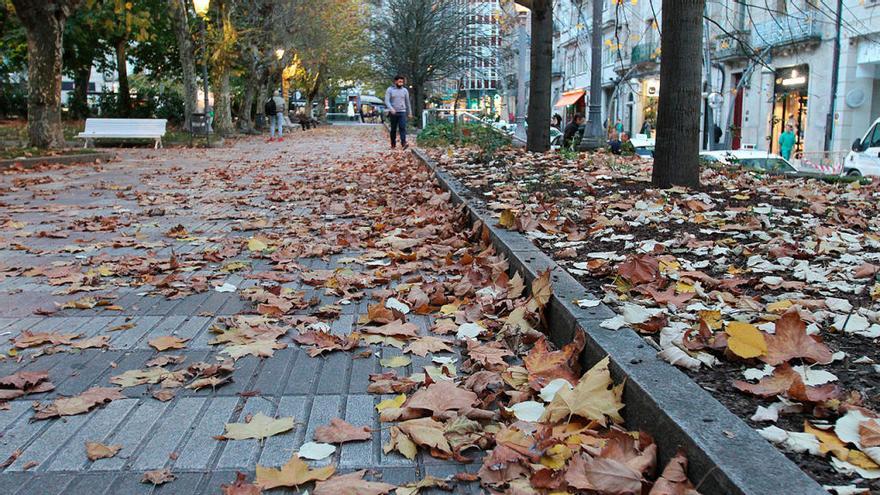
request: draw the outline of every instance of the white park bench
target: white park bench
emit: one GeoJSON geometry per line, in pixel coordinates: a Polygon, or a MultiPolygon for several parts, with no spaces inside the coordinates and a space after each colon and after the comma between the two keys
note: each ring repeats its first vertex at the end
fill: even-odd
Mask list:
{"type": "Polygon", "coordinates": [[[162,139],[166,131],[167,119],[135,119],[113,118],[90,118],[86,120],[84,132],[79,133],[75,138],[84,139],[84,147],[88,147],[89,142],[97,138],[110,138],[123,139],[132,138],[155,139],[154,148],[162,148],[162,139]]]}

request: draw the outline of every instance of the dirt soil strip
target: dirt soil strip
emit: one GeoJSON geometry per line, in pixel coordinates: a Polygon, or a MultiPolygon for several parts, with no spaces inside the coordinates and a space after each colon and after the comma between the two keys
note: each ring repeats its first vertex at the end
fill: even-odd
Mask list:
{"type": "Polygon", "coordinates": [[[702,493],[763,494],[797,493],[803,495],[827,493],[824,489],[741,420],[679,370],[656,357],[656,351],[631,329],[612,331],[601,328],[598,324],[615,313],[602,304],[594,308],[582,309],[573,301],[586,298],[595,299],[577,280],[519,233],[499,228],[489,212],[474,205],[467,189],[420,150],[412,150],[417,158],[433,171],[441,186],[450,192],[454,202],[465,204],[473,222],[482,222],[488,230],[497,249],[508,256],[513,270],[525,274],[528,283],[546,269],[551,269],[553,294],[547,317],[552,340],[558,345],[568,343],[578,327],[586,332],[587,342],[581,359],[586,368],[609,354],[615,381],[626,379],[624,414],[628,428],[644,430],[662,441],[658,446],[661,466],[680,448],[684,448],[690,462],[690,476],[702,493]]]}

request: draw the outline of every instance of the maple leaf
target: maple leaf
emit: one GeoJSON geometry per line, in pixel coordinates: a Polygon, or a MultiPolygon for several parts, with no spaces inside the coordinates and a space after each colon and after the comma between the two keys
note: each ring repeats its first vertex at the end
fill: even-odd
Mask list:
{"type": "Polygon", "coordinates": [[[417,337],[419,327],[412,323],[405,323],[400,320],[396,320],[378,327],[363,327],[360,331],[364,333],[394,337],[413,338],[417,337]]]}
{"type": "Polygon", "coordinates": [[[699,493],[687,477],[687,459],[686,455],[683,451],[679,450],[675,456],[669,460],[660,477],[654,484],[648,495],[699,495],[699,493]]]}
{"type": "Polygon", "coordinates": [[[423,336],[409,343],[403,350],[404,353],[410,353],[424,357],[429,353],[442,352],[453,352],[446,340],[431,336],[423,336]]]}
{"type": "Polygon", "coordinates": [[[77,349],[98,348],[104,348],[109,346],[110,336],[104,335],[100,335],[83,340],[75,342],[70,346],[77,349]]]}
{"type": "Polygon", "coordinates": [[[445,490],[450,490],[453,488],[443,480],[429,475],[421,480],[401,486],[395,490],[395,495],[418,495],[422,489],[433,488],[437,488],[445,490]]]}
{"type": "Polygon", "coordinates": [[[383,451],[386,455],[393,450],[396,450],[408,459],[413,460],[417,453],[417,446],[409,437],[400,431],[398,427],[392,426],[389,431],[390,440],[383,446],[383,451]]]}
{"type": "Polygon", "coordinates": [[[362,470],[347,474],[335,476],[325,481],[320,481],[315,484],[314,495],[384,495],[395,489],[395,485],[381,482],[366,481],[363,478],[367,470],[362,470]]]}
{"type": "Polygon", "coordinates": [[[177,375],[182,378],[183,373],[174,373],[160,367],[152,367],[154,368],[128,370],[120,375],[112,376],[109,382],[122,387],[132,387],[147,384],[155,384],[167,378],[171,378],[177,375]]]}
{"type": "Polygon", "coordinates": [[[467,339],[467,350],[469,358],[478,363],[487,369],[505,369],[507,365],[503,358],[509,356],[513,356],[513,353],[500,342],[493,342],[483,345],[473,339],[467,339]]]}
{"type": "Polygon", "coordinates": [[[822,402],[835,398],[839,393],[839,388],[833,384],[828,384],[820,386],[806,386],[801,377],[787,362],[776,367],[772,374],[759,380],[756,384],[752,384],[738,380],[733,381],[733,386],[739,390],[763,397],[770,397],[784,393],[791,398],[808,402],[822,402]]]}
{"type": "Polygon", "coordinates": [[[527,308],[533,311],[536,311],[546,306],[553,294],[550,279],[550,270],[547,269],[533,280],[531,286],[531,297],[527,308]]]}
{"type": "Polygon", "coordinates": [[[634,494],[641,493],[642,481],[642,475],[638,472],[620,461],[601,457],[595,457],[587,459],[581,454],[573,458],[565,475],[565,479],[571,487],[610,494],[634,494]]]}
{"type": "Polygon", "coordinates": [[[257,485],[250,483],[246,483],[247,474],[240,472],[236,472],[236,480],[232,485],[221,484],[222,495],[259,495],[262,493],[262,489],[257,485]]]}
{"type": "Polygon", "coordinates": [[[151,340],[148,342],[150,346],[154,347],[157,351],[161,352],[170,349],[181,349],[186,347],[185,343],[190,339],[183,339],[173,336],[162,336],[151,340]]]}
{"type": "Polygon", "coordinates": [[[50,405],[35,405],[36,412],[33,417],[36,420],[40,420],[54,417],[74,415],[84,413],[96,406],[108,403],[113,400],[126,398],[120,392],[118,388],[100,387],[93,387],[76,396],[56,398],[50,405]]]}
{"type": "Polygon", "coordinates": [[[0,386],[5,387],[11,387],[22,390],[34,387],[40,383],[48,380],[49,375],[47,370],[45,371],[32,372],[28,371],[22,371],[0,378],[0,386]]]}
{"type": "Polygon", "coordinates": [[[819,364],[828,364],[832,362],[832,352],[827,346],[806,333],[806,324],[800,317],[797,311],[788,311],[775,322],[775,334],[769,334],[765,336],[767,343],[767,354],[762,360],[768,364],[775,365],[783,363],[795,358],[803,358],[819,364]]]}
{"type": "Polygon", "coordinates": [[[347,351],[357,347],[360,335],[356,332],[344,337],[325,332],[312,330],[293,337],[294,342],[304,345],[313,345],[316,347],[307,351],[310,357],[315,357],[323,353],[338,350],[347,351]]]}
{"type": "Polygon", "coordinates": [[[756,326],[743,322],[735,321],[727,324],[726,331],[728,335],[727,343],[728,349],[734,354],[745,359],[761,356],[767,352],[767,344],[763,333],[756,326]]]}
{"type": "Polygon", "coordinates": [[[577,360],[585,342],[584,332],[578,329],[572,342],[563,346],[561,350],[555,351],[549,351],[547,339],[543,337],[537,341],[529,353],[523,359],[525,367],[528,371],[528,380],[531,387],[535,390],[539,390],[552,380],[559,378],[564,379],[570,383],[574,383],[578,381],[576,373],[577,360]]]}
{"type": "Polygon", "coordinates": [[[113,457],[122,449],[122,445],[107,445],[96,442],[86,442],[85,445],[87,457],[90,461],[94,461],[100,459],[113,457]]]}
{"type": "Polygon", "coordinates": [[[873,419],[872,420],[864,421],[859,424],[859,432],[861,444],[863,448],[876,447],[880,446],[880,421],[873,419]]]}
{"type": "Polygon", "coordinates": [[[326,480],[332,476],[335,472],[335,467],[331,465],[315,469],[311,469],[304,461],[294,454],[289,461],[279,469],[268,468],[258,465],[256,467],[256,477],[255,484],[266,490],[278,487],[295,487],[313,481],[321,481],[326,480]]]}
{"type": "Polygon", "coordinates": [[[160,485],[174,480],[177,477],[169,471],[171,470],[167,469],[162,469],[145,472],[141,480],[142,483],[150,483],[154,485],[160,485]]]}
{"type": "Polygon", "coordinates": [[[625,406],[621,401],[623,383],[614,387],[608,367],[610,360],[607,356],[583,375],[577,385],[572,389],[562,388],[556,394],[553,400],[547,407],[541,418],[542,422],[556,423],[563,419],[567,419],[574,415],[593,420],[605,426],[607,417],[619,423],[624,421],[618,412],[625,406]]]}
{"type": "Polygon", "coordinates": [[[417,444],[429,447],[451,455],[451,449],[444,435],[443,423],[436,421],[431,418],[419,418],[401,422],[397,425],[399,430],[409,436],[411,440],[417,444]]]}
{"type": "Polygon", "coordinates": [[[368,440],[372,437],[371,429],[366,426],[355,426],[339,418],[332,418],[329,425],[321,426],[315,429],[314,438],[317,442],[332,443],[339,443],[368,440]]]}
{"type": "Polygon", "coordinates": [[[435,416],[449,410],[457,410],[470,408],[478,398],[476,394],[468,390],[462,389],[458,387],[453,383],[449,381],[442,381],[429,385],[426,389],[422,389],[418,391],[405,403],[405,407],[413,409],[422,409],[431,411],[435,416]]]}
{"type": "Polygon", "coordinates": [[[284,349],[288,345],[272,340],[256,340],[250,343],[244,344],[227,346],[219,352],[222,354],[227,354],[235,360],[247,355],[252,355],[258,357],[272,357],[276,349],[284,349]]]}
{"type": "Polygon", "coordinates": [[[618,266],[618,273],[633,285],[637,285],[652,282],[658,278],[660,274],[659,269],[659,261],[655,257],[646,254],[644,255],[632,255],[618,266]]]}
{"type": "Polygon", "coordinates": [[[248,423],[229,423],[225,424],[225,431],[223,435],[226,439],[234,440],[253,439],[261,439],[291,430],[295,427],[294,417],[287,417],[275,419],[268,417],[259,411],[248,423]]]}
{"type": "Polygon", "coordinates": [[[25,330],[12,340],[15,347],[19,349],[34,347],[48,343],[54,345],[70,345],[74,339],[80,338],[81,334],[61,334],[54,332],[49,332],[33,333],[29,330],[25,330]]]}

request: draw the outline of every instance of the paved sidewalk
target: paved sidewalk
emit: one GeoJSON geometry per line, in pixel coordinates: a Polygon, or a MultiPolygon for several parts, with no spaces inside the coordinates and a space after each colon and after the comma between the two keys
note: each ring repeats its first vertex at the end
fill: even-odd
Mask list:
{"type": "MultiPolygon", "coordinates": [[[[0,349],[8,358],[0,362],[0,377],[19,371],[48,371],[56,390],[9,401],[9,410],[0,410],[0,463],[18,451],[20,455],[0,473],[3,494],[62,494],[220,493],[220,484],[233,482],[237,469],[253,476],[255,465],[280,466],[322,425],[335,417],[375,427],[372,441],[343,444],[331,460],[341,473],[364,467],[380,470],[385,481],[395,484],[418,480],[429,474],[444,476],[480,467],[443,462],[420,453],[415,461],[381,451],[388,432],[380,429],[374,406],[382,397],[367,393],[368,375],[382,370],[377,355],[353,360],[354,354],[338,352],[312,359],[290,340],[293,330],[279,341],[289,344],[270,358],[243,357],[236,362],[232,383],[196,392],[181,388],[170,402],[161,402],[150,396],[157,386],[123,388],[125,397],[88,413],[32,422],[34,399],[47,405],[53,398],[78,394],[94,386],[111,386],[110,377],[141,367],[156,355],[185,354],[185,364],[214,361],[219,348],[208,343],[219,318],[248,311],[253,305],[241,299],[240,290],[262,284],[249,276],[270,269],[270,259],[253,259],[246,250],[230,258],[196,267],[168,287],[186,291],[203,275],[209,285],[228,283],[237,287],[237,292],[206,291],[174,298],[151,294],[164,275],[160,265],[175,257],[189,264],[208,248],[222,250],[258,233],[300,232],[304,244],[320,254],[328,239],[351,234],[345,226],[381,205],[338,201],[332,190],[318,196],[303,190],[310,178],[333,169],[350,170],[352,175],[340,188],[360,188],[357,160],[386,150],[385,140],[379,127],[350,126],[293,133],[283,144],[250,139],[229,148],[205,150],[124,150],[120,160],[109,164],[0,175],[0,349]],[[61,263],[103,258],[117,266],[128,256],[132,276],[112,276],[82,284],[100,290],[64,295],[54,293],[71,285],[50,285],[47,277],[20,273],[24,268],[58,269],[61,263]],[[20,361],[11,356],[9,339],[25,331],[110,335],[109,349],[68,350],[31,358],[38,348],[19,351],[20,361]],[[297,418],[297,429],[262,441],[217,441],[226,424],[256,413],[297,418]],[[117,456],[92,462],[86,458],[86,440],[124,446],[117,456]],[[185,349],[157,353],[147,341],[167,334],[189,339],[185,349]],[[97,295],[115,296],[108,304],[88,309],[54,309],[57,304],[97,295]],[[178,479],[157,487],[141,483],[142,472],[169,467],[178,479]],[[215,278],[219,266],[237,260],[248,260],[250,267],[215,278]],[[266,220],[266,229],[238,230],[246,223],[266,220]],[[306,218],[324,218],[326,231],[316,231],[306,218]],[[188,235],[169,239],[167,232],[180,224],[188,235]],[[143,271],[144,262],[155,266],[143,271]]],[[[289,260],[291,272],[353,268],[345,259],[358,256],[363,250],[354,248],[322,257],[304,256],[289,260]]],[[[327,320],[336,334],[348,334],[373,300],[368,294],[352,304],[339,305],[340,316],[327,320]]],[[[340,304],[338,298],[294,279],[283,286],[320,299],[320,305],[340,304]]],[[[414,356],[408,374],[431,360],[414,356]]],[[[410,318],[427,333],[429,318],[410,318]]],[[[456,492],[479,491],[474,485],[457,485],[456,492]]],[[[401,353],[385,346],[383,356],[401,353]]]]}

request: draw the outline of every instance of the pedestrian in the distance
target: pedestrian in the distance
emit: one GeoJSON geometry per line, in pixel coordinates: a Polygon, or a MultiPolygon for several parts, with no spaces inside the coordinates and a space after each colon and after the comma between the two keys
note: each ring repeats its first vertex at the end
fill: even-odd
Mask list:
{"type": "Polygon", "coordinates": [[[618,134],[622,133],[624,131],[624,127],[620,119],[617,119],[614,127],[618,134]]]}
{"type": "Polygon", "coordinates": [[[614,154],[619,155],[621,152],[621,142],[619,138],[618,132],[616,130],[612,130],[609,137],[608,143],[608,149],[614,154]]]}
{"type": "Polygon", "coordinates": [[[284,109],[284,101],[277,89],[270,98],[264,103],[264,113],[269,121],[270,129],[270,137],[267,142],[275,140],[276,129],[277,131],[277,141],[282,143],[283,139],[284,109]]]}
{"type": "Polygon", "coordinates": [[[789,160],[795,143],[794,129],[792,125],[787,124],[783,133],[780,134],[778,141],[780,148],[780,154],[784,159],[789,160]]]}
{"type": "Polygon", "coordinates": [[[636,150],[632,142],[628,133],[625,132],[620,134],[620,154],[624,156],[632,156],[636,154],[636,150]]]}
{"type": "Polygon", "coordinates": [[[398,131],[400,135],[400,141],[403,149],[408,148],[406,130],[407,119],[411,112],[411,105],[408,90],[404,87],[405,79],[401,74],[394,77],[394,84],[387,89],[385,95],[385,103],[389,113],[391,149],[396,148],[398,131]]]}
{"type": "Polygon", "coordinates": [[[564,148],[568,149],[573,147],[575,143],[575,136],[581,132],[580,129],[583,124],[584,118],[583,114],[578,113],[574,115],[571,121],[566,126],[563,135],[562,144],[564,148]]]}
{"type": "Polygon", "coordinates": [[[651,136],[651,126],[650,122],[646,119],[644,121],[640,131],[640,133],[645,135],[650,138],[651,136]]]}

